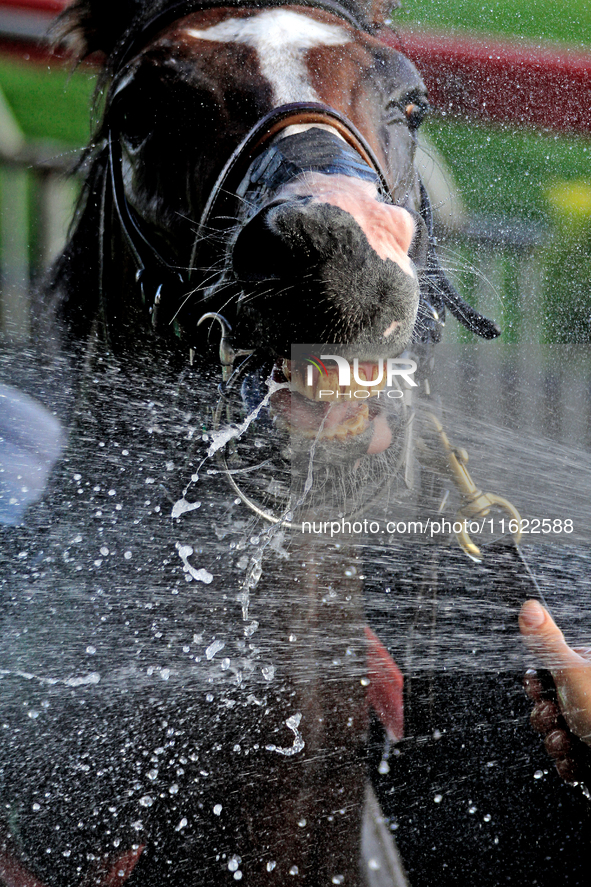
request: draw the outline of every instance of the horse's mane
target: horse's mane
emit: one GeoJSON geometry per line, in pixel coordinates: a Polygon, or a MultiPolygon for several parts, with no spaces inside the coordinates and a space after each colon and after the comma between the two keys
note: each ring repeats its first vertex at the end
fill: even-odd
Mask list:
{"type": "MultiPolygon", "coordinates": [[[[139,30],[157,13],[175,5],[175,0],[74,0],[61,15],[56,31],[57,38],[66,42],[71,50],[79,59],[96,52],[103,53],[108,61],[116,52],[118,46],[133,32],[139,30]]],[[[340,0],[341,5],[361,21],[380,26],[389,17],[390,11],[400,5],[400,0],[340,0]]],[[[240,6],[240,1],[233,0],[232,5],[240,6]]],[[[264,0],[261,0],[261,7],[265,6],[264,0]]],[[[292,1],[297,5],[297,0],[292,1]]]]}

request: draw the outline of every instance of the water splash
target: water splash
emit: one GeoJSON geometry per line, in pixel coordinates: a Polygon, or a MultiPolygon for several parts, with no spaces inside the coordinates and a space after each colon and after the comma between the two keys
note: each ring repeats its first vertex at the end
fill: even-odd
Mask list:
{"type": "Polygon", "coordinates": [[[193,546],[187,545],[183,545],[178,542],[174,544],[184,565],[184,571],[194,579],[209,585],[213,581],[213,576],[210,572],[203,568],[199,569],[194,568],[189,562],[188,559],[194,552],[193,546]]]}
{"type": "Polygon", "coordinates": [[[303,750],[305,746],[305,742],[299,730],[299,725],[302,717],[301,713],[298,713],[286,719],[286,725],[294,734],[294,740],[292,746],[285,748],[278,747],[273,744],[266,745],[267,751],[273,751],[284,756],[292,756],[297,754],[303,750]]]}
{"type": "Polygon", "coordinates": [[[261,402],[247,415],[243,422],[236,425],[227,426],[211,433],[211,443],[207,452],[207,456],[211,457],[233,439],[240,437],[258,417],[263,408],[267,406],[273,394],[280,390],[289,389],[290,386],[288,382],[282,383],[277,383],[269,377],[266,382],[268,387],[268,391],[261,402]]]}

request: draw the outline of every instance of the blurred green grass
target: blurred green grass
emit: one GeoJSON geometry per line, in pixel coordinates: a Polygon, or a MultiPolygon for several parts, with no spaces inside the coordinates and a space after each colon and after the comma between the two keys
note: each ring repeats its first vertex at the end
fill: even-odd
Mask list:
{"type": "Polygon", "coordinates": [[[550,219],[551,211],[546,198],[547,189],[558,180],[577,180],[589,176],[591,165],[591,140],[587,138],[477,124],[473,122],[446,122],[434,118],[425,123],[425,133],[449,164],[467,208],[473,213],[506,216],[537,222],[546,222],[550,219]]]}
{"type": "Polygon", "coordinates": [[[552,4],[544,0],[402,0],[403,6],[394,12],[393,19],[395,24],[412,25],[455,33],[466,31],[478,31],[495,35],[508,35],[530,39],[556,40],[587,46],[591,43],[591,4],[586,0],[553,0],[552,4]]]}
{"type": "Polygon", "coordinates": [[[47,65],[36,62],[17,61],[5,56],[0,58],[0,86],[23,131],[28,138],[54,140],[73,146],[80,146],[88,141],[90,133],[89,110],[95,82],[95,77],[89,69],[81,68],[72,72],[60,64],[47,65]]]}

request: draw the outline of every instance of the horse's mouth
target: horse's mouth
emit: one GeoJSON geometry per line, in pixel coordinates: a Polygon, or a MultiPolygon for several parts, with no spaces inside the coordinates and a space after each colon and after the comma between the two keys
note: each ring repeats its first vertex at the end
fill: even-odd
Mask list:
{"type": "Polygon", "coordinates": [[[275,422],[289,432],[291,437],[305,441],[344,447],[350,455],[374,454],[382,452],[390,447],[393,441],[393,434],[384,409],[382,398],[387,392],[385,379],[378,381],[378,364],[366,361],[359,368],[359,380],[375,383],[370,387],[353,380],[349,386],[339,385],[337,371],[320,374],[316,368],[311,371],[311,378],[306,379],[308,369],[284,360],[275,364],[273,371],[273,380],[278,383],[289,382],[289,388],[283,387],[275,392],[270,399],[271,413],[275,422]]]}

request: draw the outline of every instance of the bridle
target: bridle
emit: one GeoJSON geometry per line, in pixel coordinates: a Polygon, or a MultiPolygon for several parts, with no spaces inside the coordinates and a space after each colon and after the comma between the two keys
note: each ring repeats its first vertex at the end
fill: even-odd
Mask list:
{"type": "MultiPolygon", "coordinates": [[[[225,220],[231,215],[228,207],[251,162],[263,148],[289,126],[318,124],[329,125],[358,154],[361,162],[375,173],[379,181],[382,194],[391,200],[390,191],[385,173],[367,140],[347,118],[334,109],[320,103],[299,102],[281,105],[272,110],[257,122],[231,154],[214,184],[201,216],[196,235],[196,245],[203,241],[204,232],[210,232],[215,227],[220,233],[232,223],[225,220]]],[[[143,301],[147,303],[154,329],[170,324],[177,312],[179,299],[193,288],[190,269],[194,266],[195,254],[187,270],[169,263],[152,243],[140,218],[127,201],[122,172],[121,146],[110,129],[107,134],[108,146],[108,167],[114,207],[136,267],[136,281],[141,285],[143,301]],[[172,292],[173,296],[165,305],[164,297],[172,292]]]]}
{"type": "MultiPolygon", "coordinates": [[[[334,130],[359,157],[360,162],[376,174],[383,200],[394,202],[385,172],[367,140],[346,117],[327,105],[311,102],[299,102],[277,106],[255,124],[228,158],[211,191],[199,222],[195,250],[188,268],[171,263],[157,248],[145,222],[127,201],[123,179],[121,146],[117,134],[108,126],[106,135],[107,151],[107,171],[106,196],[112,203],[135,267],[135,278],[154,330],[164,335],[169,334],[171,329],[189,339],[189,353],[193,354],[198,320],[209,307],[199,296],[200,286],[191,270],[196,265],[199,245],[207,240],[206,234],[227,230],[231,223],[224,221],[224,216],[233,217],[228,207],[237,188],[254,158],[287,127],[304,124],[321,124],[334,130]]],[[[432,213],[426,189],[420,182],[420,213],[427,228],[429,239],[426,266],[422,273],[421,294],[416,340],[425,344],[440,341],[446,307],[467,329],[488,340],[500,334],[499,327],[467,304],[447,279],[436,255],[432,213]]],[[[150,40],[168,24],[192,12],[221,8],[258,9],[262,5],[256,0],[185,0],[157,13],[139,29],[132,29],[115,52],[112,64],[114,94],[132,61],[150,40]]],[[[337,0],[302,0],[296,5],[328,11],[360,30],[371,33],[377,29],[375,25],[362,19],[337,0]]],[[[265,8],[293,5],[285,0],[270,0],[264,3],[265,8]]]]}

